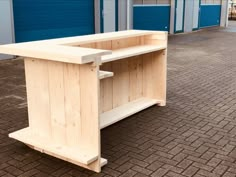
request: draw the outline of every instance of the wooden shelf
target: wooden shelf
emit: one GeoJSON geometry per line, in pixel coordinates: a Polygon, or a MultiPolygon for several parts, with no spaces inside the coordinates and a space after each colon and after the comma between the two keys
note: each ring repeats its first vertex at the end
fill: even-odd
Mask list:
{"type": "Polygon", "coordinates": [[[113,72],[105,71],[99,71],[99,78],[100,80],[103,79],[110,77],[113,77],[114,75],[114,73],[113,72]]]}
{"type": "Polygon", "coordinates": [[[148,53],[157,51],[162,50],[166,48],[166,46],[156,45],[144,45],[140,46],[136,46],[120,49],[112,51],[112,54],[102,56],[102,63],[110,62],[111,61],[118,60],[124,58],[133,57],[131,56],[136,56],[148,53]]]}
{"type": "MultiPolygon", "coordinates": [[[[70,161],[70,162],[75,164],[80,163],[87,165],[93,162],[98,159],[98,155],[90,152],[84,148],[85,149],[79,148],[75,148],[67,147],[64,145],[57,144],[53,144],[52,141],[46,139],[39,136],[37,136],[33,133],[29,127],[28,127],[10,134],[9,133],[9,137],[13,138],[22,142],[23,142],[32,148],[43,153],[49,154],[54,156],[63,160],[70,161]]],[[[106,159],[104,159],[100,161],[104,164],[106,163],[106,159]]]]}
{"type": "Polygon", "coordinates": [[[156,104],[161,103],[161,101],[153,99],[143,97],[133,101],[109,111],[101,114],[100,117],[100,127],[101,129],[106,127],[119,121],[134,114],[151,106],[156,104]]]}

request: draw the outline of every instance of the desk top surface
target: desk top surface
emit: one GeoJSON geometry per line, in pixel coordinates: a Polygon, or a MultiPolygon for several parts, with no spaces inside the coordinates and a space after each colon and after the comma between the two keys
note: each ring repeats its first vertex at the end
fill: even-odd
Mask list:
{"type": "Polygon", "coordinates": [[[46,40],[29,42],[4,45],[0,45],[0,53],[20,56],[32,58],[36,58],[50,60],[70,63],[83,64],[93,62],[99,57],[110,54],[113,52],[110,50],[105,50],[89,48],[78,47],[78,45],[95,42],[99,42],[119,39],[139,36],[155,34],[159,34],[165,37],[167,36],[167,32],[155,31],[133,30],[129,30],[127,31],[123,31],[107,33],[81,36],[62,38],[46,40]]]}

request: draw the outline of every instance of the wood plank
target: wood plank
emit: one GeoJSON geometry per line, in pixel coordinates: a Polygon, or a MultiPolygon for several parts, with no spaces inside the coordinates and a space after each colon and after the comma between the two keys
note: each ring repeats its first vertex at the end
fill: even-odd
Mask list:
{"type": "MultiPolygon", "coordinates": [[[[115,108],[123,104],[128,103],[129,99],[129,76],[128,59],[126,60],[122,60],[114,62],[112,62],[112,70],[115,74],[115,76],[113,78],[113,108],[115,108]]],[[[124,48],[130,47],[131,44],[132,46],[135,40],[135,42],[137,41],[136,38],[132,38],[130,42],[129,43],[129,39],[125,39],[113,40],[112,43],[112,51],[119,50],[125,50],[124,48]]]]}
{"type": "Polygon", "coordinates": [[[51,116],[50,105],[49,84],[47,61],[31,59],[32,58],[27,58],[24,60],[25,62],[26,86],[27,92],[28,114],[29,118],[29,126],[33,128],[34,131],[43,136],[50,137],[51,137],[51,116]]]}
{"type": "Polygon", "coordinates": [[[101,167],[105,166],[108,162],[107,159],[101,158],[101,167]]]}
{"type": "Polygon", "coordinates": [[[113,87],[112,85],[113,91],[113,102],[112,107],[115,108],[119,106],[128,102],[129,100],[129,78],[128,61],[126,60],[122,60],[124,61],[118,61],[112,62],[112,70],[115,74],[113,77],[113,87]]]}
{"type": "Polygon", "coordinates": [[[100,69],[99,74],[99,78],[100,80],[103,79],[110,77],[113,77],[114,75],[114,73],[113,72],[105,71],[101,71],[100,69]]]}
{"type": "Polygon", "coordinates": [[[144,55],[143,56],[143,95],[144,97],[153,98],[154,89],[153,86],[153,68],[152,64],[153,58],[153,53],[149,53],[144,55]]]}
{"type": "MultiPolygon", "coordinates": [[[[100,111],[101,113],[112,109],[113,107],[113,78],[112,77],[102,80],[100,80],[100,107],[101,107],[100,111]]],[[[112,69],[112,63],[106,63],[101,66],[101,69],[109,71],[113,70],[112,69]]]]}
{"type": "Polygon", "coordinates": [[[51,140],[44,137],[41,137],[37,135],[33,132],[31,128],[27,128],[23,129],[10,134],[9,133],[9,137],[10,137],[25,143],[29,145],[35,149],[43,153],[45,153],[61,159],[64,160],[68,161],[72,163],[81,163],[86,165],[90,164],[98,159],[98,154],[94,153],[92,153],[85,148],[76,147],[76,148],[66,146],[63,144],[53,143],[51,140]]]}
{"type": "Polygon", "coordinates": [[[101,171],[100,158],[101,154],[100,145],[100,137],[99,116],[100,112],[99,103],[99,82],[98,73],[99,67],[90,64],[80,65],[80,99],[81,107],[80,105],[81,125],[80,129],[81,133],[81,138],[80,143],[81,141],[85,147],[93,154],[98,154],[98,160],[96,160],[93,164],[89,167],[94,169],[92,170],[99,172],[101,171]]]}
{"type": "Polygon", "coordinates": [[[167,72],[167,52],[165,51],[158,51],[160,52],[156,52],[153,54],[152,67],[153,86],[154,93],[153,91],[153,97],[151,98],[162,100],[162,101],[160,104],[160,106],[165,106],[166,104],[166,98],[167,72]]]}
{"type": "Polygon", "coordinates": [[[136,30],[126,30],[124,31],[112,32],[96,34],[80,36],[72,37],[68,37],[56,39],[45,40],[41,41],[29,42],[26,44],[31,45],[32,43],[37,44],[43,44],[47,43],[48,44],[60,44],[77,46],[81,44],[91,43],[118,39],[134,37],[146,35],[157,34],[161,37],[164,36],[165,36],[169,33],[162,31],[154,31],[136,30]]]}
{"type": "Polygon", "coordinates": [[[107,50],[111,50],[112,48],[112,41],[110,40],[106,41],[101,41],[94,43],[96,44],[95,47],[97,49],[107,50]]]}
{"type": "Polygon", "coordinates": [[[166,46],[160,45],[142,45],[140,46],[135,46],[119,49],[113,49],[112,54],[108,55],[106,55],[102,56],[102,63],[104,63],[116,60],[124,59],[129,57],[136,56],[152,52],[162,50],[166,48],[166,46]]]}
{"type": "Polygon", "coordinates": [[[134,114],[151,106],[156,104],[160,102],[159,100],[152,99],[143,97],[123,105],[119,107],[113,109],[100,115],[100,127],[101,129],[106,127],[117,122],[134,114]]]}
{"type": "Polygon", "coordinates": [[[43,60],[48,60],[64,62],[68,63],[81,64],[89,63],[94,62],[96,58],[102,56],[102,55],[111,54],[111,51],[98,49],[86,48],[69,46],[61,45],[47,45],[49,44],[41,45],[37,45],[31,44],[33,45],[15,44],[10,44],[8,45],[4,45],[0,46],[0,53],[7,54],[16,55],[33,58],[37,58],[43,60]]]}
{"type": "Polygon", "coordinates": [[[72,64],[65,64],[64,67],[64,92],[65,104],[64,102],[65,107],[66,129],[66,144],[71,147],[75,147],[78,145],[83,146],[82,137],[81,131],[80,130],[82,126],[81,122],[80,109],[81,111],[80,105],[81,107],[80,98],[80,65],[72,64]]]}
{"type": "MultiPolygon", "coordinates": [[[[100,80],[100,113],[107,111],[111,109],[112,109],[113,97],[112,93],[113,89],[112,86],[113,80],[112,78],[108,78],[104,80],[100,80]]],[[[98,42],[96,44],[96,48],[101,49],[111,50],[112,48],[112,41],[108,40],[110,41],[106,41],[98,42]]],[[[112,71],[112,67],[111,63],[105,63],[100,66],[100,70],[112,71]]]]}
{"type": "Polygon", "coordinates": [[[49,91],[50,99],[51,123],[52,141],[56,143],[66,144],[66,125],[64,103],[64,78],[63,67],[64,63],[58,62],[48,61],[49,82],[49,91]]]}
{"type": "Polygon", "coordinates": [[[144,56],[140,55],[142,56],[137,56],[132,58],[128,60],[129,64],[129,101],[132,101],[138,98],[142,97],[143,87],[143,71],[142,66],[143,68],[142,57],[144,56]]]}

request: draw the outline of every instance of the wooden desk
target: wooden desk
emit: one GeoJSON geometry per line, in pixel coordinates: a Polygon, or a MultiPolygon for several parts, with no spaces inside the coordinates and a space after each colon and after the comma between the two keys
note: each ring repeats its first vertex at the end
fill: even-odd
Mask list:
{"type": "Polygon", "coordinates": [[[29,127],[23,129],[10,134],[9,136],[22,142],[34,149],[94,171],[101,172],[101,167],[107,163],[106,159],[101,158],[100,130],[114,123],[140,111],[153,105],[165,106],[166,102],[166,73],[167,51],[167,33],[154,31],[140,31],[132,30],[130,31],[125,31],[76,37],[65,38],[32,42],[6,45],[0,46],[0,53],[22,56],[24,57],[25,67],[29,121],[29,127]]]}

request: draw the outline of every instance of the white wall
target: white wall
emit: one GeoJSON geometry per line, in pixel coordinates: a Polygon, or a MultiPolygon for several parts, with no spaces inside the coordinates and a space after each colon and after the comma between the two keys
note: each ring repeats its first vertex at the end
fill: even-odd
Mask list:
{"type": "Polygon", "coordinates": [[[222,27],[227,27],[228,26],[228,22],[229,8],[229,0],[222,0],[221,14],[221,18],[220,25],[222,27]]]}
{"type": "MultiPolygon", "coordinates": [[[[14,35],[13,20],[12,5],[12,1],[10,0],[0,0],[0,45],[5,44],[13,43],[14,41],[14,35]]],[[[6,59],[13,58],[12,56],[0,54],[0,60],[2,59],[6,59]]]]}
{"type": "MultiPolygon", "coordinates": [[[[118,2],[119,6],[118,21],[119,21],[118,25],[118,29],[121,30],[126,30],[133,29],[133,4],[137,2],[138,1],[132,0],[119,0],[118,2]]],[[[142,2],[140,1],[139,1],[140,3],[142,2]]]]}
{"type": "MultiPolygon", "coordinates": [[[[118,30],[123,30],[132,29],[133,27],[133,4],[135,0],[119,0],[118,3],[118,30]]],[[[101,21],[100,12],[100,1],[102,0],[94,0],[95,6],[95,31],[96,33],[100,33],[101,32],[100,27],[100,19],[101,21]]],[[[143,0],[139,1],[142,2],[142,1],[143,0]]]]}

